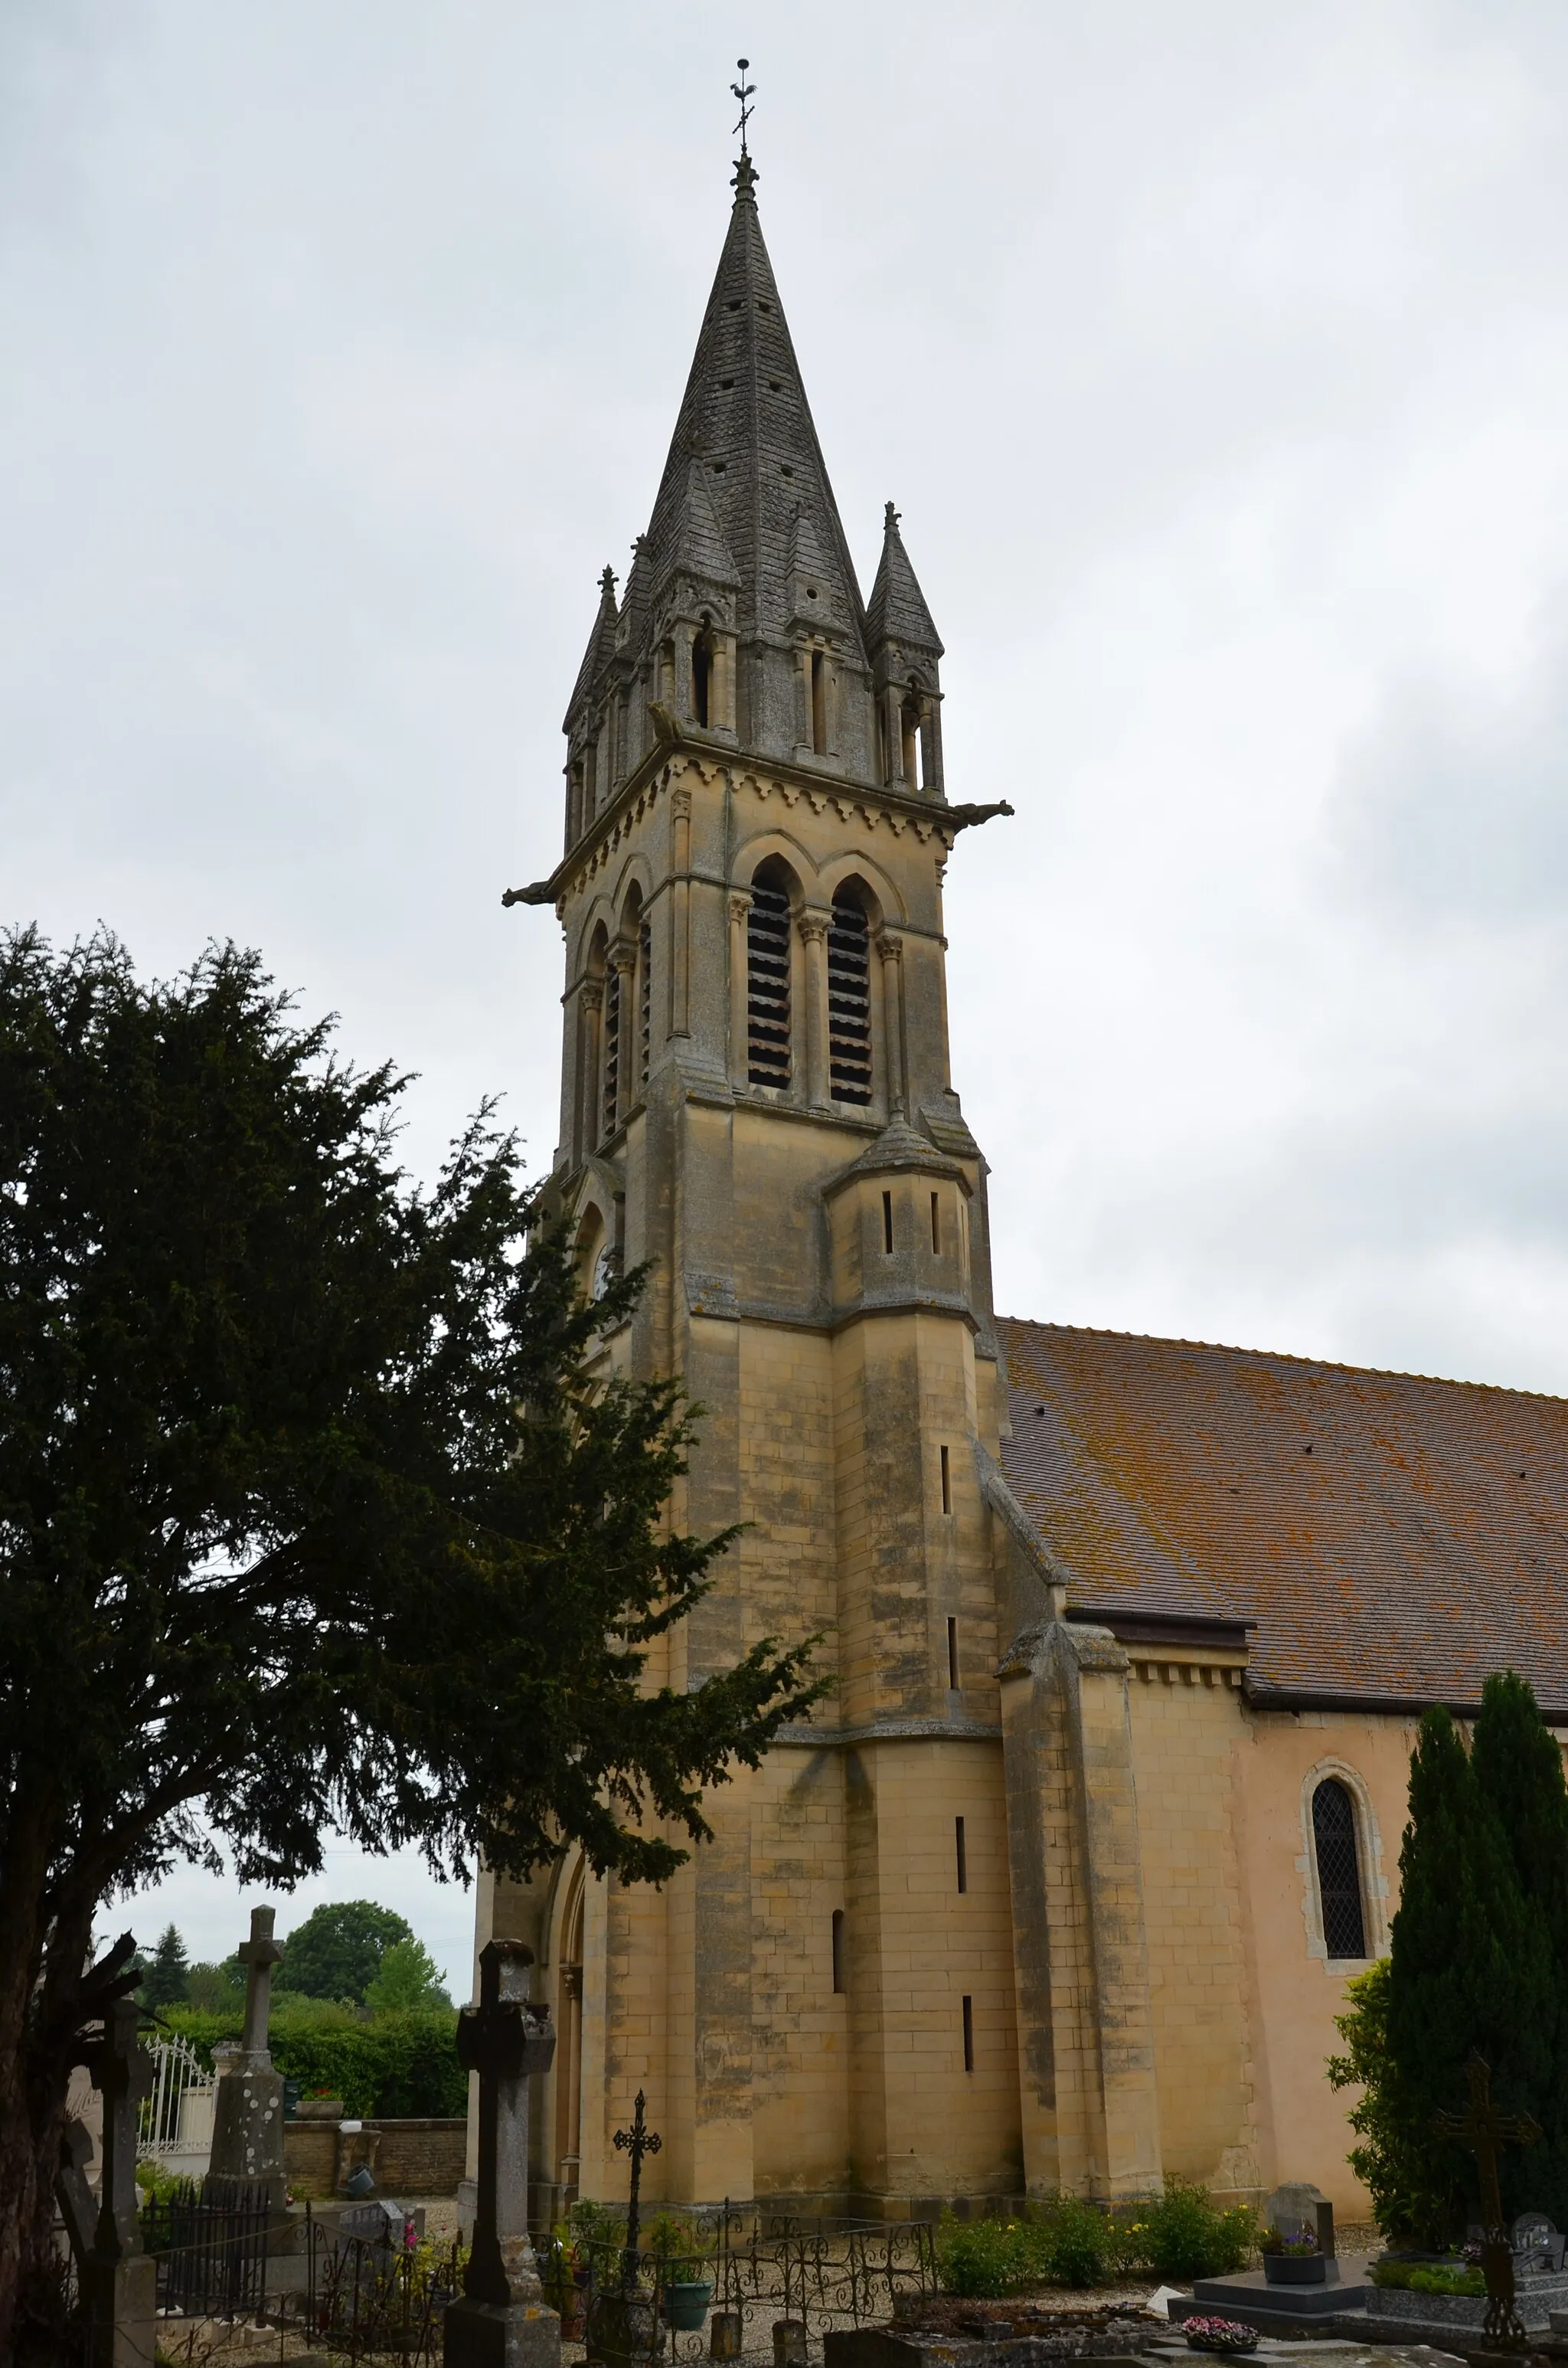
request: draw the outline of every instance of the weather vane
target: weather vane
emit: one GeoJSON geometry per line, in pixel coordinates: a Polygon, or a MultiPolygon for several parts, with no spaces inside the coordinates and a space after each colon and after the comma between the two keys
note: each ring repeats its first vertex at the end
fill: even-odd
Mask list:
{"type": "Polygon", "coordinates": [[[733,128],[740,132],[743,157],[748,156],[747,130],[752,110],[749,103],[755,95],[756,85],[748,84],[744,79],[750,61],[744,57],[736,60],[742,79],[732,86],[733,93],[741,102],[740,122],[733,128]]]}

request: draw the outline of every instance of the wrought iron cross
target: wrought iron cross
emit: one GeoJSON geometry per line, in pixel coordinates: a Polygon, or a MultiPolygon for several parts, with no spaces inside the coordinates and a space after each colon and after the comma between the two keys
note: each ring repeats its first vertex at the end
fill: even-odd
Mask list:
{"type": "Polygon", "coordinates": [[[756,85],[748,84],[744,79],[750,61],[743,57],[736,61],[742,79],[732,86],[733,93],[741,102],[740,119],[734,129],[740,132],[743,157],[747,155],[747,130],[752,110],[749,103],[755,95],[756,85]]]}
{"type": "Polygon", "coordinates": [[[1465,2068],[1471,2105],[1463,2115],[1441,2110],[1432,2117],[1435,2134],[1457,2141],[1474,2153],[1479,2169],[1483,2229],[1482,2250],[1488,2301],[1483,2333],[1490,2349],[1524,2351],[1528,2336],[1516,2310],[1512,2249],[1505,2226],[1499,2178],[1499,2157],[1504,2145],[1534,2145],[1541,2139],[1541,2129],[1530,2115],[1505,2113],[1492,2102],[1489,2065],[1472,2049],[1465,2068]]]}
{"type": "Polygon", "coordinates": [[[617,2149],[627,2151],[631,2157],[631,2175],[626,2241],[622,2264],[622,2283],[625,2292],[634,2291],[637,2276],[640,2226],[640,2187],[643,2157],[661,2151],[662,2136],[646,2129],[644,2114],[645,2100],[643,2091],[637,2091],[631,2129],[616,2131],[613,2142],[617,2149]]]}

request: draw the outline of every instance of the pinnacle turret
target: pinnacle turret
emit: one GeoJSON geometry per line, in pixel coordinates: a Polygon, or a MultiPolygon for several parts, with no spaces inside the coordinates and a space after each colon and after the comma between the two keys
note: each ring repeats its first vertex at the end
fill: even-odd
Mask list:
{"type": "Polygon", "coordinates": [[[867,636],[873,652],[883,643],[893,643],[907,650],[940,657],[943,646],[906,552],[900,531],[900,514],[891,500],[885,505],[883,550],[867,613],[867,636]]]}

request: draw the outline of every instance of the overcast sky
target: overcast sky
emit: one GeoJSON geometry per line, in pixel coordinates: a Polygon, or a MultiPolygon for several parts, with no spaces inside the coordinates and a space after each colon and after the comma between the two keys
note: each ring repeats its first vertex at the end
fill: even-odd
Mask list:
{"type": "MultiPolygon", "coordinates": [[[[1567,1391],[1568,438],[1568,13],[1559,1],[1037,1],[796,0],[790,10],[513,0],[6,0],[0,10],[0,913],[66,939],[104,918],[151,972],[178,968],[213,935],[258,944],[309,1012],[335,1008],[350,1053],[418,1070],[406,1153],[423,1172],[483,1093],[499,1091],[538,1164],[553,1150],[561,942],[550,911],[500,908],[501,888],[548,872],[560,848],[560,719],[594,612],[596,577],[645,524],[726,220],[735,53],[753,59],[762,218],[846,526],[868,586],[889,495],[946,643],[944,734],[951,794],[1018,808],[956,848],[948,895],[954,1077],[992,1167],[999,1305],[1017,1315],[1264,1347],[1550,1391],[1567,1391]]],[[[468,1903],[355,1861],[323,1887],[399,1896],[461,1985],[468,1903]]],[[[206,1952],[227,1944],[242,1902],[193,1881],[164,1894],[206,1952]]]]}

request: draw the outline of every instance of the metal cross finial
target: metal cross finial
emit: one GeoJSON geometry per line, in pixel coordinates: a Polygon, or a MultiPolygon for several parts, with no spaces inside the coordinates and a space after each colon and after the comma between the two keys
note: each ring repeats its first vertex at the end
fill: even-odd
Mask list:
{"type": "Polygon", "coordinates": [[[661,2151],[662,2138],[646,2128],[644,2116],[645,2096],[640,2089],[635,2099],[631,2129],[615,2132],[613,2142],[616,2148],[631,2153],[631,2174],[626,2243],[623,2253],[622,2276],[623,2290],[630,2293],[635,2290],[638,2267],[638,2243],[640,2229],[640,2186],[643,2157],[661,2151]]]}
{"type": "Polygon", "coordinates": [[[1433,2116],[1433,2130],[1438,2136],[1456,2140],[1475,2154],[1479,2169],[1483,2227],[1482,2255],[1489,2301],[1483,2332],[1490,2350],[1521,2351],[1527,2348],[1526,2331],[1516,2311],[1512,2250],[1505,2225],[1497,2159],[1504,2144],[1532,2145],[1541,2140],[1541,2129],[1528,2113],[1508,2114],[1492,2103],[1490,2066],[1472,2049],[1465,2066],[1470,2105],[1463,2115],[1441,2110],[1433,2116]]]}
{"type": "Polygon", "coordinates": [[[736,60],[742,79],[732,86],[732,91],[741,103],[740,121],[733,128],[740,132],[743,159],[748,155],[747,130],[752,110],[749,103],[755,95],[756,85],[748,84],[744,79],[750,61],[744,57],[736,60]]]}

